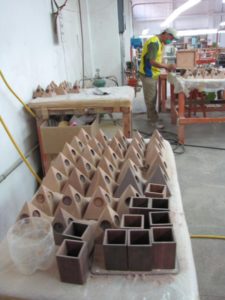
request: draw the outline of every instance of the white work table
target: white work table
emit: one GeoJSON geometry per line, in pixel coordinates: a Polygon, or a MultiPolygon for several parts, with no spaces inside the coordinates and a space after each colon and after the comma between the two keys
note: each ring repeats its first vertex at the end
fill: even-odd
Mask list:
{"type": "Polygon", "coordinates": [[[177,175],[174,156],[170,145],[166,142],[166,156],[170,178],[169,187],[172,194],[170,201],[171,217],[174,227],[175,237],[177,244],[178,274],[150,275],[128,275],[124,276],[94,275],[89,274],[88,280],[85,285],[80,285],[68,284],[60,282],[59,275],[55,262],[51,269],[47,271],[39,271],[30,276],[26,276],[19,273],[14,266],[10,259],[6,239],[0,245],[0,296],[7,296],[11,299],[19,298],[22,299],[29,299],[42,300],[40,299],[53,300],[57,299],[70,300],[74,299],[85,300],[95,299],[98,300],[116,300],[114,299],[132,300],[199,300],[198,286],[190,239],[184,214],[177,175]]]}
{"type": "Polygon", "coordinates": [[[117,87],[107,87],[99,89],[103,92],[103,95],[96,95],[96,89],[92,88],[88,89],[81,89],[79,93],[75,93],[63,95],[59,95],[33,99],[28,103],[29,107],[36,113],[37,130],[39,141],[41,158],[43,167],[43,170],[47,171],[51,160],[45,152],[44,150],[41,130],[41,126],[44,121],[49,119],[51,115],[81,114],[112,113],[122,113],[123,129],[124,134],[127,138],[131,137],[132,129],[132,104],[134,97],[134,88],[127,86],[119,86],[117,87]]]}

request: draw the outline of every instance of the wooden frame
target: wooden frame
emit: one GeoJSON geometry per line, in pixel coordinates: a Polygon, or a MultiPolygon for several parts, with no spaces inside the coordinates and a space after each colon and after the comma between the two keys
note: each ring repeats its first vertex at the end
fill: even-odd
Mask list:
{"type": "MultiPolygon", "coordinates": [[[[171,123],[173,124],[177,124],[178,128],[178,140],[179,144],[184,144],[185,142],[185,126],[188,125],[193,124],[197,124],[218,123],[225,122],[225,116],[223,117],[197,117],[193,116],[191,117],[187,117],[185,113],[185,105],[186,97],[183,91],[178,94],[178,103],[176,100],[176,96],[174,92],[174,85],[171,84],[171,123]]],[[[218,104],[217,106],[211,107],[205,105],[205,112],[225,111],[225,104],[218,104]]],[[[196,112],[202,111],[199,107],[196,112]]]]}

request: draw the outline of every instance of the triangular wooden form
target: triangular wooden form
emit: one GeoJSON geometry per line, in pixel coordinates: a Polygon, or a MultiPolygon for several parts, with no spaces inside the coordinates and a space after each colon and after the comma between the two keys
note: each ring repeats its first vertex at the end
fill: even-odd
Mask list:
{"type": "Polygon", "coordinates": [[[78,158],[80,157],[80,153],[74,148],[69,144],[67,143],[66,142],[62,151],[62,155],[63,153],[69,160],[75,164],[78,158]]]}
{"type": "Polygon", "coordinates": [[[71,146],[80,154],[82,153],[85,147],[85,144],[76,136],[74,136],[70,143],[71,146]]]}
{"type": "Polygon", "coordinates": [[[112,149],[112,148],[108,146],[106,147],[105,148],[105,149],[103,153],[103,157],[104,156],[117,168],[119,168],[122,163],[122,161],[118,156],[112,149]]]}
{"type": "Polygon", "coordinates": [[[88,199],[81,195],[72,185],[68,184],[67,183],[62,191],[63,195],[63,197],[58,206],[58,207],[63,209],[72,215],[76,218],[81,219],[86,208],[88,203],[88,199]]]}
{"type": "Polygon", "coordinates": [[[43,218],[48,221],[51,222],[53,218],[47,215],[38,208],[31,203],[25,202],[17,218],[17,220],[18,220],[29,217],[39,217],[43,218]]]}
{"type": "Polygon", "coordinates": [[[105,191],[102,187],[98,186],[96,190],[90,200],[84,215],[84,219],[87,219],[98,220],[99,217],[104,209],[107,205],[111,205],[113,204],[113,200],[111,195],[105,191]]]}
{"type": "Polygon", "coordinates": [[[62,199],[63,195],[59,193],[55,192],[52,191],[42,184],[41,185],[33,197],[31,203],[42,211],[47,215],[49,216],[53,216],[54,213],[60,200],[62,199]]]}
{"type": "Polygon", "coordinates": [[[137,139],[133,139],[129,146],[130,147],[134,147],[141,157],[143,157],[145,152],[145,145],[142,145],[137,139]]]}
{"type": "Polygon", "coordinates": [[[98,240],[100,239],[101,241],[105,229],[110,228],[119,228],[120,224],[120,219],[117,213],[108,205],[109,206],[106,206],[99,217],[97,225],[96,234],[96,239],[98,240]]]}
{"type": "Polygon", "coordinates": [[[63,189],[64,184],[67,182],[68,178],[67,176],[66,176],[57,169],[53,167],[50,167],[47,173],[42,182],[42,184],[49,188],[50,189],[55,192],[59,192],[60,194],[62,187],[63,189]]]}
{"type": "Polygon", "coordinates": [[[90,185],[86,195],[87,197],[91,197],[95,191],[98,186],[100,186],[111,195],[113,195],[113,193],[117,186],[116,182],[105,172],[100,168],[98,168],[93,177],[91,181],[91,185],[90,185]]]}
{"type": "Polygon", "coordinates": [[[82,153],[82,157],[83,157],[90,162],[95,166],[97,166],[97,165],[101,158],[93,148],[92,148],[88,145],[86,145],[85,148],[82,153]]]}
{"type": "Polygon", "coordinates": [[[90,179],[94,174],[96,170],[96,167],[89,161],[84,157],[82,156],[80,156],[77,161],[75,165],[78,169],[90,179]]]}
{"type": "Polygon", "coordinates": [[[138,168],[134,162],[130,159],[127,159],[123,164],[119,174],[117,178],[117,181],[116,181],[119,186],[127,172],[127,171],[130,167],[134,173],[139,177],[141,178],[142,176],[142,172],[141,174],[140,168],[138,168]]]}
{"type": "Polygon", "coordinates": [[[117,131],[115,135],[114,135],[115,137],[121,144],[124,148],[126,150],[128,146],[128,142],[126,138],[121,129],[117,130],[117,131]]]}
{"type": "Polygon", "coordinates": [[[79,131],[78,135],[77,136],[85,145],[88,144],[88,143],[91,139],[91,137],[82,127],[79,131]]]}
{"type": "Polygon", "coordinates": [[[128,185],[132,185],[138,192],[139,194],[143,195],[143,187],[144,183],[143,182],[143,178],[139,178],[134,172],[131,168],[128,168],[126,173],[123,178],[123,179],[120,184],[116,190],[113,197],[120,198],[123,193],[126,189],[128,185]]]}
{"type": "Polygon", "coordinates": [[[117,154],[119,158],[123,160],[124,158],[125,149],[124,148],[120,142],[119,142],[115,136],[114,136],[111,141],[110,141],[108,145],[110,146],[113,151],[117,154]]]}
{"type": "Polygon", "coordinates": [[[104,151],[104,147],[96,138],[92,138],[88,143],[89,146],[96,151],[99,156],[101,156],[103,151],[104,151]]]}
{"type": "Polygon", "coordinates": [[[137,131],[133,133],[133,140],[136,139],[145,149],[146,144],[144,139],[143,136],[138,132],[140,131],[137,131]]]}
{"type": "Polygon", "coordinates": [[[127,187],[122,194],[119,199],[117,206],[117,212],[119,215],[120,216],[123,214],[128,214],[129,212],[129,206],[130,198],[133,197],[138,197],[142,195],[142,194],[139,193],[132,185],[128,185],[127,187]]]}
{"type": "Polygon", "coordinates": [[[106,145],[107,146],[109,141],[107,137],[104,132],[100,129],[99,130],[96,135],[95,137],[105,149],[106,145]]]}
{"type": "Polygon", "coordinates": [[[68,184],[71,184],[81,195],[85,196],[87,190],[90,184],[90,182],[89,178],[82,173],[78,168],[74,168],[72,172],[69,177],[68,182],[68,184]]]}
{"type": "Polygon", "coordinates": [[[143,158],[138,152],[131,144],[128,148],[128,149],[125,156],[125,160],[127,159],[131,159],[136,165],[138,167],[143,167],[143,158]]]}
{"type": "Polygon", "coordinates": [[[61,208],[57,208],[52,224],[54,236],[55,241],[56,245],[60,245],[62,243],[63,239],[62,234],[65,229],[71,221],[75,221],[77,219],[74,217],[69,213],[63,209],[61,208]]]}
{"type": "Polygon", "coordinates": [[[98,167],[99,167],[104,171],[112,178],[115,180],[119,172],[119,170],[104,156],[103,155],[98,165],[98,167]]]}
{"type": "Polygon", "coordinates": [[[147,179],[147,183],[149,182],[159,184],[165,185],[167,186],[166,197],[170,197],[171,195],[171,193],[168,186],[168,182],[169,178],[168,179],[167,175],[159,165],[155,165],[154,169],[151,170],[151,173],[147,179]]]}
{"type": "Polygon", "coordinates": [[[167,178],[169,179],[168,171],[168,167],[165,160],[163,160],[162,156],[159,152],[159,154],[155,154],[150,161],[150,163],[146,161],[148,168],[146,172],[144,173],[143,173],[145,178],[148,180],[149,176],[151,175],[152,171],[156,166],[160,166],[164,172],[167,178]]]}
{"type": "Polygon", "coordinates": [[[64,174],[64,175],[69,176],[72,171],[74,167],[74,165],[72,161],[67,158],[64,154],[60,152],[55,159],[51,162],[51,166],[55,167],[57,169],[64,174]]]}

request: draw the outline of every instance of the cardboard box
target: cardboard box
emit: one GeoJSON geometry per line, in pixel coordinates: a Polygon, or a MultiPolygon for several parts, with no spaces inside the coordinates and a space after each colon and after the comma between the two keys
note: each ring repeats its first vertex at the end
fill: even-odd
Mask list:
{"type": "Polygon", "coordinates": [[[41,125],[41,137],[43,145],[43,149],[45,154],[52,154],[53,157],[55,156],[53,154],[58,154],[63,148],[66,142],[70,143],[73,137],[78,134],[79,131],[82,127],[90,136],[94,137],[97,133],[99,129],[99,120],[98,116],[97,116],[91,125],[76,126],[72,127],[73,126],[61,127],[49,127],[47,121],[44,121],[41,125]]]}
{"type": "Polygon", "coordinates": [[[179,50],[181,51],[177,51],[176,56],[176,67],[182,69],[194,69],[194,68],[196,64],[196,50],[179,50]]]}

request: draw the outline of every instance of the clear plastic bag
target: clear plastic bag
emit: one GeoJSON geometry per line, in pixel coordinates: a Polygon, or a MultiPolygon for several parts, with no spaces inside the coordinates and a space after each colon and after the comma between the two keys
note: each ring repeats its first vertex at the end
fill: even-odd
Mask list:
{"type": "Polygon", "coordinates": [[[7,234],[7,239],[8,241],[10,254],[11,258],[20,272],[26,275],[33,274],[37,269],[44,270],[48,269],[51,265],[53,261],[55,254],[55,247],[52,227],[51,223],[39,217],[31,217],[22,219],[15,223],[9,230],[7,234]]]}

